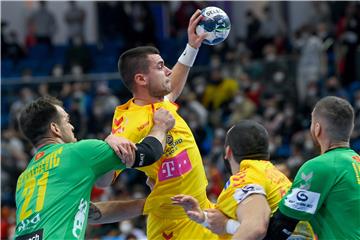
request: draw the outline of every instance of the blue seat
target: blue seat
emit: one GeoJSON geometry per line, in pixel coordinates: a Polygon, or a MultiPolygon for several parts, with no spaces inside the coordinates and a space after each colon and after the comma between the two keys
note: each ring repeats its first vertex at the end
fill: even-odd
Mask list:
{"type": "Polygon", "coordinates": [[[11,74],[14,68],[14,64],[12,60],[10,59],[6,59],[6,58],[1,60],[1,76],[4,77],[9,77],[11,74]]]}
{"type": "Polygon", "coordinates": [[[38,44],[30,48],[28,52],[29,58],[36,59],[46,59],[50,57],[50,49],[48,45],[42,44],[38,44]]]}

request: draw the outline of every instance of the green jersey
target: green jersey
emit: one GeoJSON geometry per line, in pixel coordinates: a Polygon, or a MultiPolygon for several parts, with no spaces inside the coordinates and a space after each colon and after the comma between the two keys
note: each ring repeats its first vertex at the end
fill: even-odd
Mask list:
{"type": "Polygon", "coordinates": [[[339,239],[360,239],[360,156],[350,148],[336,148],[306,162],[300,169],[296,176],[291,188],[283,198],[279,205],[281,213],[295,219],[309,221],[319,238],[328,240],[339,239]]]}
{"type": "Polygon", "coordinates": [[[125,166],[106,142],[98,140],[84,140],[75,143],[59,144],[50,144],[40,148],[30,162],[28,166],[18,179],[16,190],[16,204],[17,208],[16,215],[16,226],[15,239],[34,239],[38,240],[43,239],[83,239],[86,227],[89,207],[90,196],[92,188],[96,179],[105,173],[113,169],[124,169],[125,166]]]}

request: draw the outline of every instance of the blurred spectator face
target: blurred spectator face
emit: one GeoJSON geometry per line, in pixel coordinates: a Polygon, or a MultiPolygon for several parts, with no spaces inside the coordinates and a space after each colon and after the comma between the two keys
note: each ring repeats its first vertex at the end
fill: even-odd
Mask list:
{"type": "Polygon", "coordinates": [[[339,82],[337,78],[335,77],[331,77],[331,79],[330,77],[326,83],[326,87],[328,91],[333,92],[337,90],[338,90],[339,86],[339,82]]]}
{"type": "Polygon", "coordinates": [[[121,233],[125,234],[129,234],[131,233],[133,229],[133,225],[131,221],[129,220],[124,220],[126,221],[122,221],[119,225],[119,228],[121,232],[121,233]]]}

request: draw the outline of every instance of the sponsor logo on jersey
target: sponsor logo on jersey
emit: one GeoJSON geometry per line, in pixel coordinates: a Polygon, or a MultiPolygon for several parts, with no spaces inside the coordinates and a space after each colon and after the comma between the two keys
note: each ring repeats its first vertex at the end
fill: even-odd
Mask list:
{"type": "Polygon", "coordinates": [[[16,229],[16,231],[20,233],[21,232],[27,230],[31,228],[41,220],[40,213],[38,213],[33,217],[29,217],[25,219],[19,223],[16,229]]]}
{"type": "Polygon", "coordinates": [[[38,230],[34,232],[20,236],[18,236],[14,239],[17,240],[42,240],[43,238],[43,229],[39,229],[41,230],[38,230]]]}
{"type": "Polygon", "coordinates": [[[286,206],[290,208],[298,211],[305,212],[312,214],[314,214],[317,208],[318,203],[320,198],[320,193],[318,193],[306,190],[299,188],[294,188],[288,196],[287,195],[284,202],[286,206]]]}
{"type": "Polygon", "coordinates": [[[43,151],[38,153],[37,153],[35,157],[35,161],[39,160],[40,158],[44,156],[45,152],[43,151]]]}
{"type": "Polygon", "coordinates": [[[181,138],[177,138],[179,139],[174,140],[172,136],[170,134],[168,135],[167,136],[167,145],[165,149],[165,155],[167,156],[171,156],[174,152],[178,150],[178,146],[177,145],[182,143],[183,141],[183,139],[181,138]]]}
{"type": "Polygon", "coordinates": [[[82,198],[80,201],[79,208],[78,206],[78,211],[75,216],[73,226],[72,233],[75,238],[79,239],[83,230],[85,220],[88,206],[88,202],[82,198]]]}
{"type": "Polygon", "coordinates": [[[138,131],[140,131],[144,129],[146,127],[150,125],[150,122],[148,121],[142,124],[138,127],[137,128],[138,131]]]}
{"type": "Polygon", "coordinates": [[[311,172],[307,174],[306,175],[303,171],[301,174],[301,179],[305,182],[300,184],[300,188],[306,190],[310,189],[311,185],[311,181],[313,176],[313,172],[311,172]]]}
{"type": "Polygon", "coordinates": [[[236,189],[235,193],[233,195],[234,198],[237,203],[240,203],[249,196],[253,194],[261,194],[266,196],[265,190],[264,190],[262,186],[255,184],[249,184],[241,188],[236,189]]]}
{"type": "Polygon", "coordinates": [[[114,118],[113,123],[113,127],[112,132],[113,134],[117,133],[121,133],[124,132],[125,128],[124,125],[127,122],[127,119],[124,118],[124,116],[119,117],[121,118],[114,118]],[[123,124],[121,123],[125,123],[123,124]]]}
{"type": "Polygon", "coordinates": [[[183,175],[191,170],[192,168],[191,162],[189,158],[186,150],[185,150],[173,158],[163,160],[161,167],[159,170],[158,175],[159,181],[162,181],[174,178],[183,175]]]}

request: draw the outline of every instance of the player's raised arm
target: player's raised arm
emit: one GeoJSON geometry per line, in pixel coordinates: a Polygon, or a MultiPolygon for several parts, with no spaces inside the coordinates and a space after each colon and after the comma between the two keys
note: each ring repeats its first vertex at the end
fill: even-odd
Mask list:
{"type": "Polygon", "coordinates": [[[172,92],[166,96],[168,99],[173,102],[178,98],[182,91],[186,82],[189,73],[190,67],[192,67],[195,61],[197,54],[202,42],[205,38],[207,34],[197,35],[195,32],[196,27],[199,22],[202,18],[201,11],[197,9],[190,19],[187,31],[188,35],[188,43],[184,51],[179,58],[178,61],[173,68],[171,76],[172,92]]]}

